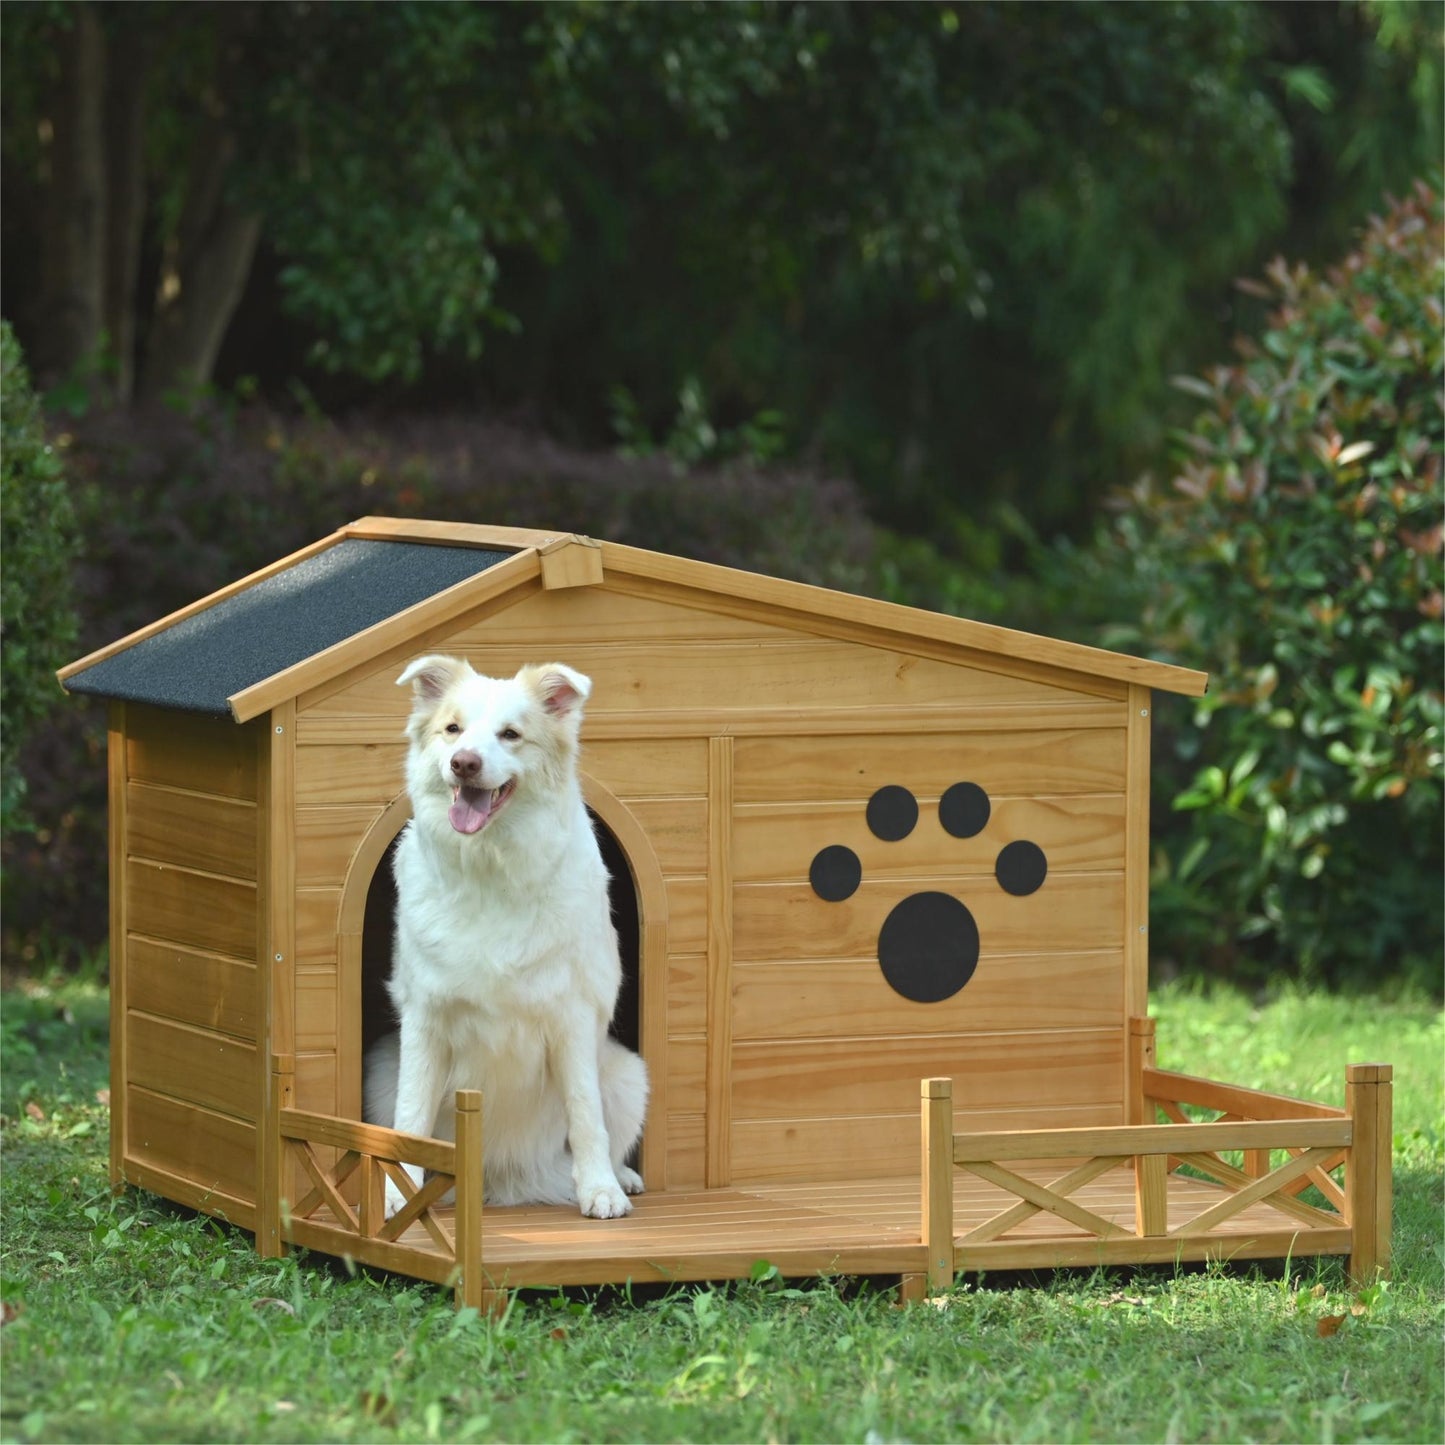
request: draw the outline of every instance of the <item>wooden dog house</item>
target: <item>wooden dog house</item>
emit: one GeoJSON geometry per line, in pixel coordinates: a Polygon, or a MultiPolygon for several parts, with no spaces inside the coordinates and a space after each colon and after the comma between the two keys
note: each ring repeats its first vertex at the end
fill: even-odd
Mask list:
{"type": "Polygon", "coordinates": [[[1389,1234],[1389,1068],[1352,1068],[1344,1109],[1280,1098],[1156,1069],[1147,1010],[1149,733],[1152,689],[1200,695],[1205,675],[1045,638],[571,535],[367,518],[61,671],[69,691],[109,698],[113,1176],[250,1228],[267,1254],[293,1242],[443,1282],[477,1304],[512,1286],[744,1276],[762,1258],[785,1272],[898,1273],[913,1294],[965,1270],[1347,1252],[1360,1278],[1387,1265],[1389,1234]],[[387,1023],[378,995],[391,932],[385,856],[409,813],[403,781],[406,660],[432,650],[464,655],[481,671],[505,676],[527,661],[563,660],[593,677],[581,758],[586,795],[608,854],[630,983],[618,1024],[646,1057],[654,1087],[639,1163],[649,1189],[626,1220],[591,1221],[566,1208],[482,1208],[480,1101],[461,1096],[457,1144],[408,1138],[360,1122],[362,1043],[387,1023]],[[402,1158],[435,1172],[404,1212],[385,1222],[380,1187],[402,1158]]]}

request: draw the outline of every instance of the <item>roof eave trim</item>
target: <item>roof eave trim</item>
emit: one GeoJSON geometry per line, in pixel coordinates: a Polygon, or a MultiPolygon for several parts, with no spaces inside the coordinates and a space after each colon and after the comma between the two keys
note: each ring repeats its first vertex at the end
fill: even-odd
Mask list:
{"type": "Polygon", "coordinates": [[[360,518],[341,529],[341,535],[348,539],[416,543],[517,551],[533,548],[545,552],[561,543],[574,540],[574,534],[561,530],[544,530],[471,523],[443,522],[409,518],[397,518],[373,515],[360,518]]]}

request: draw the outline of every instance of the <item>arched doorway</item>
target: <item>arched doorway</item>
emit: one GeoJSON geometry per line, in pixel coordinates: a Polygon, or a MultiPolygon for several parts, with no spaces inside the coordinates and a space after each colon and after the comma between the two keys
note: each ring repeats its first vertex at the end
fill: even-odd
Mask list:
{"type": "MultiPolygon", "coordinates": [[[[652,1094],[641,1152],[641,1169],[651,1188],[663,1187],[652,1178],[661,1168],[665,1026],[666,888],[649,839],[631,811],[606,788],[584,774],[584,795],[610,880],[609,896],[624,977],[610,1032],[624,1044],[640,1052],[650,1067],[652,1094]],[[649,1160],[649,1138],[660,1141],[655,1160],[649,1160]]],[[[396,900],[390,860],[411,810],[403,793],[379,817],[356,850],[342,899],[339,923],[342,1035],[353,1046],[341,1050],[340,1098],[343,1113],[360,1118],[363,1055],[373,1042],[396,1025],[385,984],[389,973],[396,900]]]]}
{"type": "MultiPolygon", "coordinates": [[[[392,860],[401,835],[398,830],[375,869],[366,896],[361,939],[361,1033],[363,1054],[381,1036],[395,1027],[395,1018],[385,984],[390,971],[396,900],[392,860]]],[[[630,1049],[641,1048],[640,997],[641,929],[637,893],[628,857],[607,825],[589,808],[609,880],[609,898],[613,921],[617,932],[623,980],[610,1032],[630,1049]]]]}

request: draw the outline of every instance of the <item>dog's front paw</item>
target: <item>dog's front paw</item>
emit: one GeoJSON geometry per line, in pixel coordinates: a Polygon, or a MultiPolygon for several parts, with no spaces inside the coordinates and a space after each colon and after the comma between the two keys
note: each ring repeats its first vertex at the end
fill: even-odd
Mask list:
{"type": "Polygon", "coordinates": [[[641,1194],[645,1191],[644,1181],[638,1173],[623,1164],[617,1171],[618,1181],[624,1191],[629,1195],[641,1194]]]}
{"type": "Polygon", "coordinates": [[[583,1215],[597,1219],[619,1218],[632,1212],[633,1207],[630,1201],[616,1184],[609,1183],[582,1188],[579,1192],[579,1202],[583,1215]]]}

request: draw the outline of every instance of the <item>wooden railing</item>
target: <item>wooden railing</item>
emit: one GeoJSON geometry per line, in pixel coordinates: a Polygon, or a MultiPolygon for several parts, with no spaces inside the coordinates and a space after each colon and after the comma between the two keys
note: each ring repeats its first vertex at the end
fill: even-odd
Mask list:
{"type": "Polygon", "coordinates": [[[1013,1231],[1044,1213],[1060,1221],[1059,1262],[1144,1262],[1203,1256],[1228,1244],[1219,1227],[1255,1204],[1267,1204],[1283,1218],[1280,1227],[1257,1233],[1251,1252],[1289,1254],[1306,1233],[1322,1252],[1349,1249],[1351,1279],[1368,1284],[1389,1266],[1391,1189],[1390,1066],[1358,1064],[1347,1069],[1346,1108],[1338,1109],[1153,1068],[1152,1020],[1136,1020],[1132,1038],[1132,1094],[1125,1111],[1134,1122],[1115,1127],[954,1134],[951,1080],[926,1078],[922,1084],[923,1182],[923,1239],[928,1248],[928,1287],[937,1290],[951,1281],[956,1268],[1018,1268],[1037,1243],[1037,1231],[1025,1245],[1013,1231]],[[1086,1185],[1125,1163],[1133,1166],[1134,1218],[1129,1229],[1073,1197],[1086,1185]],[[954,1234],[954,1169],[964,1170],[1013,1197],[1014,1202],[954,1234]],[[1218,1197],[1170,1224],[1170,1174],[1186,1172],[1217,1186],[1218,1197]],[[1054,1160],[1070,1161],[1047,1183],[1021,1173],[1010,1164],[1054,1160]],[[1190,1119],[1185,1107],[1217,1111],[1213,1120],[1190,1119]],[[1324,1207],[1300,1199],[1311,1184],[1320,1192],[1324,1207]],[[1343,1163],[1343,1184],[1331,1175],[1343,1163]]]}
{"type": "Polygon", "coordinates": [[[266,1120],[259,1242],[264,1253],[279,1254],[284,1244],[296,1244],[454,1286],[458,1305],[489,1309],[500,1297],[487,1287],[482,1262],[482,1096],[474,1090],[456,1093],[457,1140],[453,1143],[399,1133],[382,1127],[294,1109],[294,1056],[277,1054],[272,1061],[271,1095],[266,1120]],[[385,1214],[385,1184],[390,1180],[406,1202],[390,1219],[385,1214]],[[416,1185],[402,1164],[412,1164],[426,1171],[425,1183],[416,1185]],[[449,1192],[455,1195],[449,1219],[438,1213],[437,1206],[449,1192]],[[418,1227],[425,1238],[402,1239],[418,1227]],[[329,1163],[318,1150],[336,1157],[329,1163]]]}

